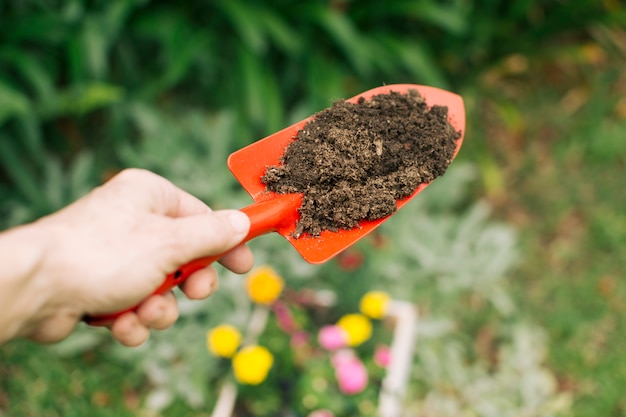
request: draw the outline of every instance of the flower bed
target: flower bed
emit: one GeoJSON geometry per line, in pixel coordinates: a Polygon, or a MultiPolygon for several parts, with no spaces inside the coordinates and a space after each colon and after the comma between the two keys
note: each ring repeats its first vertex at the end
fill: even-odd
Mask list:
{"type": "Polygon", "coordinates": [[[291,411],[311,417],[324,417],[359,414],[386,417],[399,416],[412,362],[417,325],[417,312],[413,305],[407,302],[391,299],[387,293],[379,291],[368,292],[360,299],[359,312],[344,314],[334,323],[325,323],[319,320],[297,320],[294,310],[311,317],[332,310],[336,303],[336,293],[329,291],[294,293],[279,299],[284,284],[282,278],[269,267],[261,267],[252,272],[247,279],[246,288],[250,299],[256,303],[244,335],[228,323],[220,325],[208,331],[208,349],[212,354],[232,360],[232,378],[225,379],[211,417],[232,417],[249,413],[255,398],[254,386],[263,392],[263,384],[281,384],[281,373],[287,368],[295,370],[297,381],[290,381],[285,393],[291,402],[280,406],[282,412],[293,407],[291,411]],[[280,352],[273,353],[262,345],[264,331],[280,330],[273,337],[289,338],[290,355],[280,352]],[[377,390],[379,399],[377,406],[372,400],[377,390]],[[303,321],[319,325],[305,328],[303,321]],[[391,347],[386,343],[391,339],[391,347]]]}

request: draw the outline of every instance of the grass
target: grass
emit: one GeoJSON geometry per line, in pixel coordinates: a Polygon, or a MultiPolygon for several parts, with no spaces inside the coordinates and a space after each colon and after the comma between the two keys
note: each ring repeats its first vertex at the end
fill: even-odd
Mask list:
{"type": "Polygon", "coordinates": [[[475,99],[470,120],[478,124],[467,142],[466,157],[480,161],[484,189],[498,216],[514,224],[521,231],[524,259],[513,278],[517,296],[527,315],[547,329],[550,337],[550,366],[557,372],[559,387],[573,394],[573,415],[578,416],[617,416],[626,414],[626,406],[621,387],[626,385],[626,314],[623,252],[626,247],[626,195],[623,191],[623,180],[626,176],[626,77],[622,70],[626,62],[626,32],[603,33],[596,33],[596,40],[556,51],[548,56],[530,59],[523,56],[510,57],[483,77],[477,90],[471,94],[475,99]]]}
{"type": "Polygon", "coordinates": [[[128,375],[128,369],[111,362],[104,362],[97,352],[71,359],[61,359],[42,346],[23,341],[9,343],[0,352],[0,382],[2,389],[0,399],[0,416],[46,417],[59,416],[75,417],[88,415],[109,416],[131,416],[140,403],[140,389],[143,377],[135,375],[128,375]]]}

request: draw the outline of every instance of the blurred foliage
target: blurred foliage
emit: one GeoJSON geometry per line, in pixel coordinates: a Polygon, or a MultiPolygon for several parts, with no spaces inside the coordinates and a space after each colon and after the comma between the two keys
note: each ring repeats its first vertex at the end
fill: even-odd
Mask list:
{"type": "Polygon", "coordinates": [[[87,1],[6,0],[0,3],[0,178],[1,213],[8,224],[24,221],[52,211],[77,196],[72,190],[60,200],[39,192],[45,182],[49,188],[64,188],[57,167],[80,171],[83,182],[75,192],[82,192],[122,166],[117,149],[147,138],[135,109],[142,108],[156,115],[183,115],[195,107],[206,113],[227,108],[234,114],[235,139],[228,142],[231,151],[329,105],[334,98],[346,97],[383,83],[410,82],[457,89],[497,59],[513,52],[533,53],[550,36],[577,36],[592,24],[624,22],[626,11],[620,2],[587,0],[569,1],[527,0],[505,1],[488,0],[352,1],[314,1],[295,3],[282,0],[244,2],[240,0],[181,2],[135,0],[87,1]],[[75,156],[93,151],[92,163],[73,168],[75,156]],[[14,213],[15,200],[29,208],[14,213]]]}
{"type": "Polygon", "coordinates": [[[626,31],[621,28],[591,27],[588,37],[578,42],[555,44],[537,56],[515,55],[501,61],[477,80],[473,118],[483,123],[477,124],[471,147],[465,147],[466,155],[480,162],[482,182],[489,185],[485,194],[498,217],[520,230],[520,247],[525,259],[515,274],[513,292],[526,315],[545,327],[552,346],[549,362],[557,374],[561,390],[571,392],[574,399],[573,414],[577,416],[600,415],[621,415],[626,413],[626,405],[620,392],[612,388],[625,385],[626,306],[622,301],[626,293],[626,285],[620,278],[625,268],[621,253],[626,245],[626,195],[620,191],[626,172],[626,92],[626,31]]]}

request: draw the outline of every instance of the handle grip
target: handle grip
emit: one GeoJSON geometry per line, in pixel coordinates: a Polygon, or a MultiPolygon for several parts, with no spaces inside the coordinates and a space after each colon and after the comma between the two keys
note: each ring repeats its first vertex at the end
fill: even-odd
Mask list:
{"type": "MultiPolygon", "coordinates": [[[[250,229],[248,235],[242,240],[242,244],[258,236],[269,233],[294,224],[299,216],[297,209],[301,205],[302,195],[298,194],[287,194],[283,195],[276,195],[270,198],[256,202],[240,210],[250,217],[250,229]]],[[[175,271],[167,275],[163,282],[152,294],[163,294],[182,283],[193,273],[204,268],[223,257],[225,253],[196,259],[180,267],[175,271]]],[[[82,318],[88,324],[94,326],[105,326],[111,324],[115,319],[128,312],[135,311],[139,306],[139,304],[120,311],[96,315],[87,315],[82,318]]]]}

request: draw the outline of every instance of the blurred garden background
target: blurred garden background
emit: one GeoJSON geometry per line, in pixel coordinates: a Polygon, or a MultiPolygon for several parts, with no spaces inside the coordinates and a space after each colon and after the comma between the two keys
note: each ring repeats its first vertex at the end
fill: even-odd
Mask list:
{"type": "MultiPolygon", "coordinates": [[[[285,283],[282,298],[300,326],[312,329],[358,309],[361,297],[369,291],[386,291],[392,298],[414,303],[420,314],[414,357],[404,403],[405,416],[626,416],[626,284],[624,280],[626,237],[626,5],[620,0],[320,0],[300,1],[0,0],[0,227],[4,229],[45,215],[75,200],[126,166],[143,167],[157,172],[216,208],[240,208],[251,202],[226,169],[227,154],[345,98],[384,84],[413,83],[446,88],[463,96],[469,118],[463,148],[448,172],[373,235],[326,265],[309,266],[278,236],[264,236],[251,243],[258,264],[272,267],[285,283]],[[342,295],[339,304],[310,310],[301,299],[311,291],[342,295]]],[[[206,302],[181,302],[182,318],[174,328],[156,334],[140,349],[121,348],[103,331],[82,326],[68,341],[50,347],[16,340],[0,347],[0,416],[210,416],[218,391],[230,374],[229,363],[208,353],[206,332],[223,322],[245,329],[255,308],[244,292],[244,278],[222,271],[219,292],[206,302]]],[[[268,379],[258,386],[241,387],[236,416],[306,416],[316,409],[331,409],[336,416],[375,415],[379,376],[373,375],[367,390],[355,396],[339,392],[324,366],[300,363],[281,327],[271,320],[260,338],[275,357],[268,379]]],[[[380,326],[364,352],[389,338],[382,322],[380,326]]]]}

